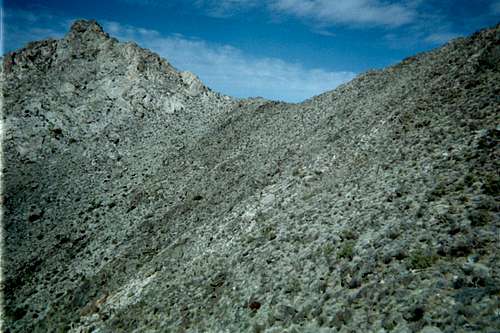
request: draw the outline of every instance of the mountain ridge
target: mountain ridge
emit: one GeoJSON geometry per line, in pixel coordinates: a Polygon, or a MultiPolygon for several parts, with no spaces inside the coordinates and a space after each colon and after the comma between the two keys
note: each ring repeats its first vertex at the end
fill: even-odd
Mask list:
{"type": "Polygon", "coordinates": [[[33,331],[107,332],[112,331],[255,331],[322,331],[326,332],[367,331],[457,332],[499,329],[499,268],[498,161],[499,25],[380,71],[366,73],[330,92],[296,104],[256,99],[236,100],[211,91],[190,74],[181,74],[159,57],[130,43],[120,43],[106,35],[95,21],[77,21],[63,40],[38,42],[3,59],[2,83],[4,119],[4,187],[3,326],[12,332],[33,331]]]}

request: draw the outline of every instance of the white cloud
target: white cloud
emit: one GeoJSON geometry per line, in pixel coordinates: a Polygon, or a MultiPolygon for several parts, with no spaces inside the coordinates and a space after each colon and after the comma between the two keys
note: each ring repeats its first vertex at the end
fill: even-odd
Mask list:
{"type": "Polygon", "coordinates": [[[66,28],[69,27],[68,22],[59,20],[54,16],[44,11],[33,12],[22,10],[6,9],[4,12],[4,28],[1,53],[11,51],[24,46],[29,42],[49,38],[61,38],[65,33],[66,28]]]}
{"type": "MultiPolygon", "coordinates": [[[[253,57],[232,46],[209,43],[205,41],[191,38],[178,34],[173,34],[166,36],[157,31],[140,27],[134,27],[111,21],[101,21],[106,32],[122,40],[132,40],[144,47],[155,51],[180,70],[188,70],[199,76],[210,88],[232,96],[240,97],[259,96],[275,99],[297,102],[334,88],[340,84],[352,79],[356,74],[348,71],[335,72],[322,69],[309,69],[298,63],[291,63],[278,58],[262,57],[253,57]]],[[[44,13],[17,12],[11,11],[5,28],[7,50],[10,51],[20,47],[31,41],[49,38],[60,38],[66,34],[73,20],[44,13]]]]}
{"type": "Polygon", "coordinates": [[[340,84],[352,79],[356,74],[349,72],[334,72],[321,69],[308,69],[300,64],[287,62],[276,58],[259,58],[246,55],[240,50],[231,46],[212,44],[202,40],[188,38],[181,35],[163,36],[156,31],[127,26],[114,22],[104,22],[105,30],[123,40],[134,40],[142,46],[151,49],[164,57],[176,67],[181,70],[188,70],[199,76],[209,87],[226,94],[239,97],[260,96],[272,99],[278,99],[295,102],[301,101],[314,95],[333,89],[340,84]]]}
{"type": "Polygon", "coordinates": [[[178,9],[184,7],[190,8],[188,10],[194,10],[199,12],[206,16],[218,18],[225,18],[233,16],[259,6],[265,8],[266,4],[269,0],[171,0],[167,1],[159,0],[116,0],[131,5],[157,7],[162,9],[169,8],[174,8],[178,9]]]}
{"type": "MultiPolygon", "coordinates": [[[[171,0],[171,2],[182,4],[190,4],[208,16],[223,18],[233,16],[254,9],[263,9],[275,14],[286,14],[310,20],[319,25],[329,25],[338,24],[360,26],[377,26],[396,27],[413,22],[417,15],[416,8],[422,0],[407,0],[397,3],[387,0],[190,0],[186,1],[176,0],[171,0]]],[[[146,5],[158,5],[158,0],[120,0],[128,3],[146,5]]]]}
{"type": "Polygon", "coordinates": [[[208,16],[216,17],[220,18],[232,16],[255,7],[264,5],[264,2],[261,0],[195,0],[194,2],[195,6],[205,11],[208,16]]]}
{"type": "Polygon", "coordinates": [[[496,0],[491,4],[490,9],[493,15],[500,15],[500,0],[496,0]]]}
{"type": "Polygon", "coordinates": [[[426,37],[425,41],[432,44],[443,44],[455,38],[461,37],[462,35],[457,33],[449,32],[444,32],[438,33],[440,32],[436,33],[433,33],[426,37]]]}
{"type": "Polygon", "coordinates": [[[43,20],[53,19],[53,16],[48,13],[44,12],[36,12],[28,11],[20,9],[7,9],[6,11],[5,9],[4,17],[7,19],[14,18],[23,21],[33,23],[39,22],[43,20]]]}
{"type": "Polygon", "coordinates": [[[363,26],[367,25],[396,27],[413,22],[417,15],[414,7],[407,4],[400,3],[400,4],[385,2],[378,0],[338,0],[334,1],[330,0],[275,0],[271,7],[275,11],[313,20],[321,24],[332,24],[355,25],[363,26]]]}

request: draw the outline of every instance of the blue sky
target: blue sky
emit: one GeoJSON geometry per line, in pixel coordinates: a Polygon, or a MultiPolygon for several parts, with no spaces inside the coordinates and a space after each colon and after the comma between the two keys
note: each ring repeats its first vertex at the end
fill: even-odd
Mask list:
{"type": "Polygon", "coordinates": [[[257,96],[296,102],[331,89],[367,70],[382,68],[395,63],[410,55],[437,47],[456,37],[467,35],[481,28],[494,25],[500,21],[500,0],[238,0],[89,0],[85,1],[49,0],[3,0],[3,53],[23,47],[28,41],[63,37],[73,20],[80,18],[93,18],[98,20],[107,32],[121,40],[131,40],[158,53],[180,70],[188,70],[196,74],[212,89],[237,97],[257,96]]]}

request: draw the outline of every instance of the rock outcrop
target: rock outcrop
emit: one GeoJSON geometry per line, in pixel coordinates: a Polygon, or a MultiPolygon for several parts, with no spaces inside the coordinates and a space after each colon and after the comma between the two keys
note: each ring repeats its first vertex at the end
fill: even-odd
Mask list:
{"type": "Polygon", "coordinates": [[[76,21],[64,39],[35,42],[4,57],[2,73],[3,113],[3,234],[2,319],[4,332],[492,332],[500,330],[499,137],[500,74],[498,64],[500,25],[454,41],[437,50],[415,56],[387,69],[365,73],[345,85],[299,104],[253,99],[239,100],[211,91],[192,73],[180,73],[162,58],[131,43],[120,43],[107,35],[95,21],[76,21]]]}

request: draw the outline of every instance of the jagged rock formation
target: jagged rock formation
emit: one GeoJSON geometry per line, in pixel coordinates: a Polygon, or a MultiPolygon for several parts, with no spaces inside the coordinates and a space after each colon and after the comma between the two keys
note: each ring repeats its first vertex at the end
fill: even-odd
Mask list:
{"type": "Polygon", "coordinates": [[[296,105],[258,99],[238,100],[210,91],[192,73],[179,73],[163,59],[131,43],[122,44],[105,34],[95,21],[77,21],[64,39],[36,42],[4,57],[2,78],[4,135],[3,202],[3,329],[7,332],[346,332],[492,332],[500,330],[500,277],[499,160],[500,26],[452,42],[440,49],[413,57],[385,70],[366,73],[337,89],[296,105]]]}

